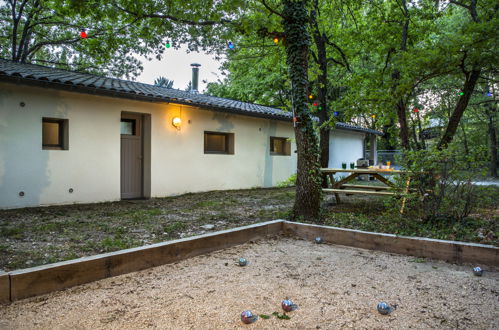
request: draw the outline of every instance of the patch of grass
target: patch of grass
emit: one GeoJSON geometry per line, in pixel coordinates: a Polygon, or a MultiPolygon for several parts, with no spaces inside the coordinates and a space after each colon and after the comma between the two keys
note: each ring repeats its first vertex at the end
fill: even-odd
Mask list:
{"type": "Polygon", "coordinates": [[[290,320],[290,317],[284,313],[282,314],[281,314],[277,312],[273,312],[272,315],[276,316],[279,319],[286,320],[290,320]]]}
{"type": "Polygon", "coordinates": [[[163,231],[169,235],[184,230],[188,228],[188,226],[186,223],[182,222],[175,222],[166,225],[163,227],[163,231]]]}
{"type": "Polygon", "coordinates": [[[205,200],[207,201],[202,201],[195,204],[194,207],[207,208],[214,208],[219,206],[223,204],[223,202],[221,201],[209,200],[205,200]]]}
{"type": "Polygon", "coordinates": [[[20,227],[4,227],[0,228],[0,236],[5,237],[12,239],[20,240],[24,238],[25,237],[24,233],[24,229],[21,225],[20,227]]]}
{"type": "Polygon", "coordinates": [[[110,252],[125,249],[130,247],[123,239],[111,237],[106,237],[105,239],[100,242],[101,251],[102,250],[106,252],[110,252]]]}

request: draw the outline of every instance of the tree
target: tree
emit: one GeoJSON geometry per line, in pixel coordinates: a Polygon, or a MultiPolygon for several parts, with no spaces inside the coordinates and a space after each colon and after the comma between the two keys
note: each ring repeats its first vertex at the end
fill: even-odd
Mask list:
{"type": "Polygon", "coordinates": [[[109,3],[101,3],[90,10],[80,10],[80,2],[69,0],[11,0],[0,3],[0,56],[20,63],[35,63],[97,74],[104,74],[117,77],[134,77],[141,71],[142,67],[139,61],[133,54],[149,54],[151,50],[135,40],[130,38],[141,24],[138,20],[123,21],[124,17],[114,13],[112,18],[106,14],[111,6],[109,3]],[[87,38],[81,38],[80,33],[84,30],[87,38]]]}
{"type": "Polygon", "coordinates": [[[154,85],[160,87],[171,89],[173,88],[173,85],[174,81],[172,80],[167,79],[166,77],[160,76],[154,80],[154,85]]]}
{"type": "Polygon", "coordinates": [[[312,118],[308,109],[308,64],[310,37],[307,28],[308,18],[305,1],[283,0],[283,6],[282,17],[285,36],[286,59],[292,88],[292,108],[295,119],[295,133],[298,155],[298,168],[296,186],[296,197],[293,212],[296,218],[304,217],[304,219],[317,221],[319,219],[321,194],[320,183],[320,172],[318,154],[318,146],[312,118]]]}

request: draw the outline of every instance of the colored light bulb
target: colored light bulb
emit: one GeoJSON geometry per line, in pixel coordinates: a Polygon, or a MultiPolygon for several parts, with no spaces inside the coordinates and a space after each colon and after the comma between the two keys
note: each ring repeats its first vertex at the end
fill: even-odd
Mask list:
{"type": "Polygon", "coordinates": [[[228,43],[228,48],[230,49],[234,49],[235,46],[234,45],[230,40],[228,43]]]}
{"type": "Polygon", "coordinates": [[[309,99],[313,99],[314,96],[311,94],[307,97],[309,97],[309,99]]]}
{"type": "Polygon", "coordinates": [[[492,94],[489,90],[486,94],[486,96],[491,97],[492,95],[492,94]]]}
{"type": "Polygon", "coordinates": [[[419,109],[418,108],[414,108],[413,111],[414,113],[418,113],[419,111],[419,109]]]}
{"type": "Polygon", "coordinates": [[[313,104],[314,107],[318,106],[318,104],[319,103],[315,102],[313,104]]]}
{"type": "Polygon", "coordinates": [[[376,114],[371,115],[372,118],[375,119],[376,118],[376,114]]]}
{"type": "Polygon", "coordinates": [[[80,32],[80,37],[84,39],[87,38],[87,34],[85,29],[82,29],[80,32]]]}
{"type": "Polygon", "coordinates": [[[168,41],[165,46],[167,47],[165,48],[170,48],[171,46],[171,45],[168,41]]]}
{"type": "Polygon", "coordinates": [[[278,37],[274,37],[273,41],[275,44],[279,43],[279,38],[278,37]]]}
{"type": "Polygon", "coordinates": [[[464,92],[459,92],[459,95],[462,96],[464,95],[464,92]]]}
{"type": "Polygon", "coordinates": [[[340,116],[339,115],[339,112],[337,111],[336,111],[332,114],[336,117],[340,116]]]}

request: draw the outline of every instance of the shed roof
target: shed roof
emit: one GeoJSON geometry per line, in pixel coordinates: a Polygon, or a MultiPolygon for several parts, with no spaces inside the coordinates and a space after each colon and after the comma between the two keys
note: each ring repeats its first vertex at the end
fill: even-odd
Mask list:
{"type": "MultiPolygon", "coordinates": [[[[31,64],[24,64],[2,59],[0,59],[0,81],[7,81],[78,92],[155,102],[164,102],[197,106],[217,111],[278,120],[291,121],[293,115],[289,112],[279,109],[261,105],[185,91],[160,87],[143,83],[106,77],[31,64]]],[[[336,123],[337,128],[373,134],[382,135],[382,132],[342,123],[336,123]]]]}

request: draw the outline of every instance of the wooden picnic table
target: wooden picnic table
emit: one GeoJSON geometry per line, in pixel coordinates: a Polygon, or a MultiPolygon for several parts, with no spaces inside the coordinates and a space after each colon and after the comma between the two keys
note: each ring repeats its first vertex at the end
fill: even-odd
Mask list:
{"type": "MultiPolygon", "coordinates": [[[[331,187],[323,188],[323,192],[334,193],[338,204],[340,202],[339,193],[352,194],[385,195],[384,196],[396,194],[392,191],[386,191],[392,188],[396,188],[394,184],[382,175],[399,175],[408,173],[408,171],[404,171],[391,169],[367,168],[348,169],[328,168],[321,168],[321,172],[326,175],[329,175],[331,183],[331,187]],[[383,186],[374,186],[347,184],[347,183],[361,175],[370,175],[385,185],[383,186]],[[351,173],[348,176],[336,182],[333,175],[337,173],[351,173]]],[[[406,194],[409,187],[410,181],[409,178],[406,187],[406,194]]]]}

